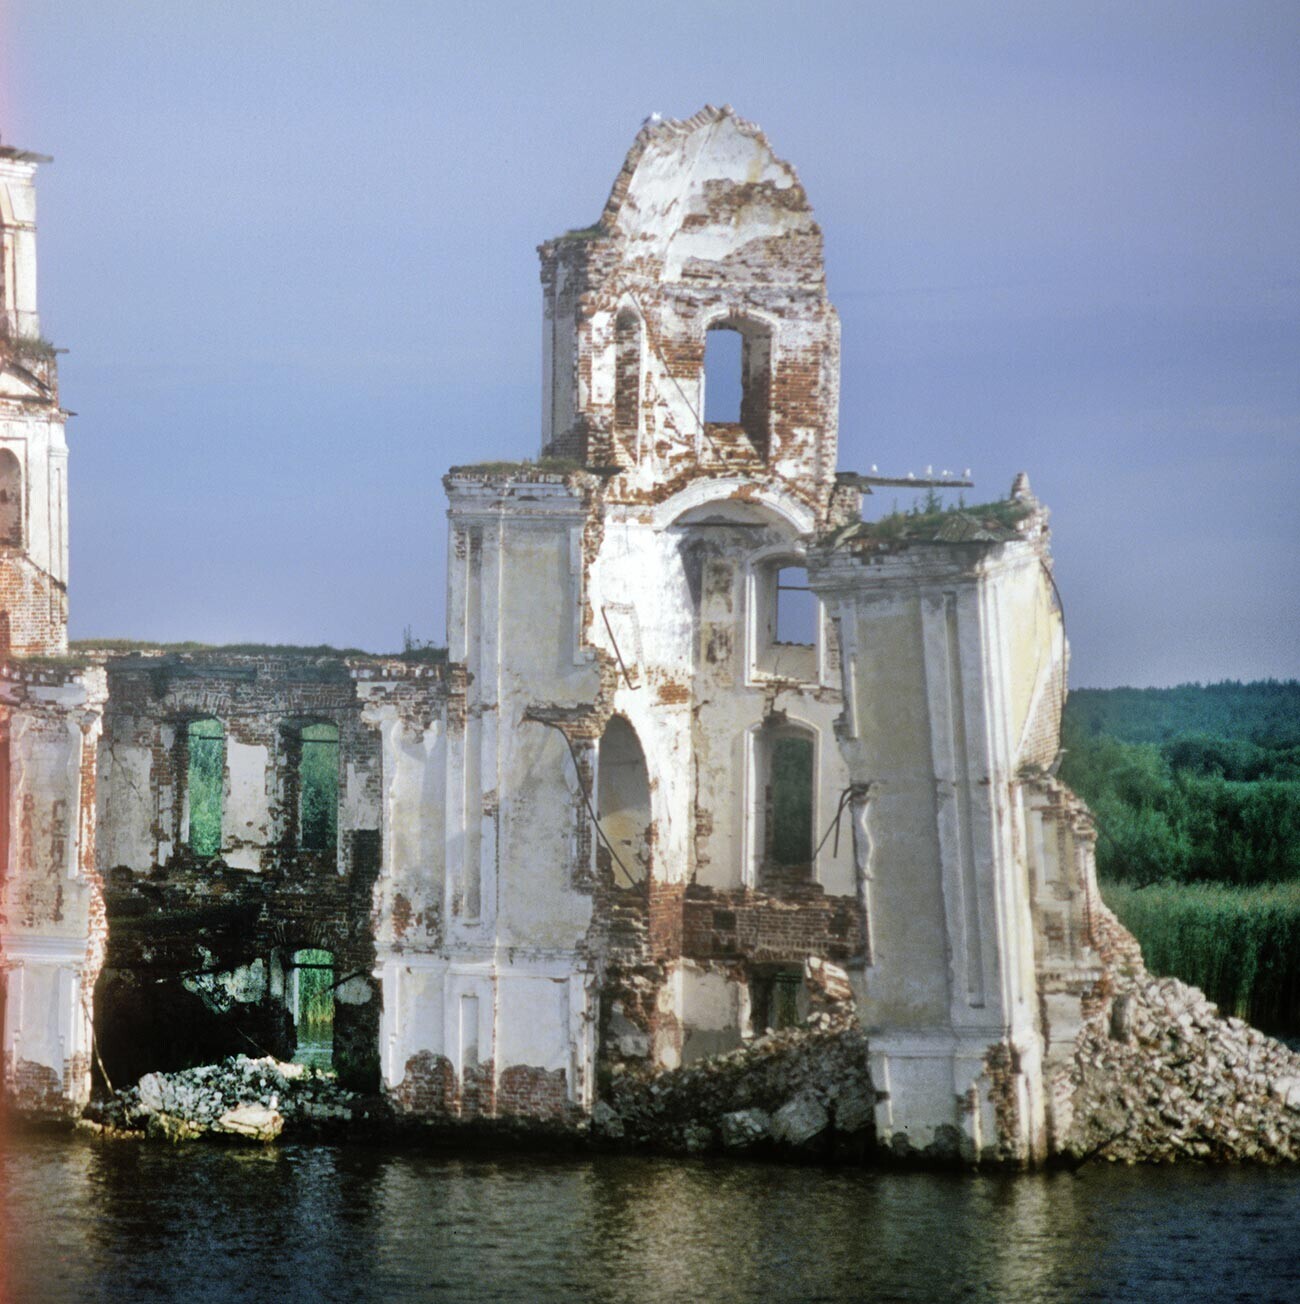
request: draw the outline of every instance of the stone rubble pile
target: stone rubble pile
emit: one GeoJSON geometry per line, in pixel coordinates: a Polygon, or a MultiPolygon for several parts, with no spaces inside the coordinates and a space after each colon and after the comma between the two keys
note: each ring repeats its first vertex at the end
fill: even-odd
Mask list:
{"type": "Polygon", "coordinates": [[[240,1055],[215,1064],[168,1073],[147,1073],[136,1086],[120,1090],[107,1100],[94,1103],[85,1116],[92,1125],[116,1132],[141,1132],[175,1141],[221,1132],[260,1141],[274,1140],[287,1124],[317,1125],[331,1121],[348,1121],[354,1116],[359,1097],[337,1086],[332,1077],[323,1076],[300,1064],[280,1062],[270,1057],[255,1059],[240,1055]]]}
{"type": "Polygon", "coordinates": [[[1074,1119],[1062,1151],[1075,1160],[1090,1157],[1127,1162],[1165,1162],[1177,1159],[1279,1161],[1300,1159],[1300,1055],[1236,1018],[1223,1019],[1201,991],[1172,978],[1155,978],[1142,973],[1116,979],[1113,1001],[1079,1031],[1072,1068],[1074,1119]]]}
{"type": "Polygon", "coordinates": [[[819,1011],[805,1026],[765,1034],[739,1050],[672,1071],[646,1075],[628,1070],[616,1072],[593,1112],[592,1128],[596,1137],[636,1147],[695,1154],[719,1151],[861,1157],[872,1142],[875,1095],[868,1076],[865,1038],[852,1015],[819,1011]]]}

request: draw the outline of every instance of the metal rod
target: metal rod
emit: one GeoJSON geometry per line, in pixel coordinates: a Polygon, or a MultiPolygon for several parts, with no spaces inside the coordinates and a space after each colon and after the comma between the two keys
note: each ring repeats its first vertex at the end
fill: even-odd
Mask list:
{"type": "Polygon", "coordinates": [[[635,687],[632,682],[608,617],[606,606],[602,605],[601,610],[602,618],[608,633],[627,687],[631,689],[635,687]]]}

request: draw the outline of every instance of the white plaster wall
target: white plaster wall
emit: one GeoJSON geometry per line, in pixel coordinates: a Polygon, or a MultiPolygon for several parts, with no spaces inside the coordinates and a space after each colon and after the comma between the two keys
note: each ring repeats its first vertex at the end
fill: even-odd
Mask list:
{"type": "Polygon", "coordinates": [[[595,699],[599,681],[596,667],[577,643],[577,612],[582,587],[574,568],[574,531],[582,529],[582,506],[565,487],[545,484],[468,489],[454,495],[449,634],[453,657],[459,648],[468,669],[467,712],[459,742],[451,739],[447,809],[448,916],[454,926],[478,931],[462,936],[467,946],[484,945],[493,934],[502,945],[573,951],[590,923],[590,896],[573,890],[576,828],[586,816],[572,757],[561,734],[528,715],[536,709],[579,708],[595,699]],[[465,883],[476,867],[479,908],[478,919],[469,918],[465,883]],[[458,903],[465,913],[463,924],[456,924],[458,903]]]}
{"type": "Polygon", "coordinates": [[[23,1063],[49,1069],[69,1104],[84,1104],[89,1097],[88,1058],[91,1032],[89,1008],[83,977],[86,957],[83,948],[41,938],[8,939],[5,949],[7,992],[5,1012],[4,1043],[11,1074],[23,1063]]]}
{"type": "Polygon", "coordinates": [[[142,867],[155,863],[156,844],[153,828],[157,799],[151,781],[152,753],[150,748],[113,738],[107,732],[100,748],[97,793],[99,836],[97,842],[97,857],[101,871],[119,865],[142,867]]]}
{"type": "Polygon", "coordinates": [[[442,801],[446,758],[446,736],[444,723],[440,719],[421,731],[398,725],[385,749],[385,772],[388,776],[386,826],[390,831],[389,870],[396,881],[413,884],[423,881],[432,901],[440,904],[443,873],[444,810],[442,801]]]}
{"type": "Polygon", "coordinates": [[[570,1027],[570,985],[568,972],[562,972],[555,975],[519,973],[514,967],[501,970],[498,982],[499,1021],[497,1041],[498,1069],[514,1065],[527,1065],[549,1070],[569,1069],[571,1064],[570,1027]]]}
{"type": "Polygon", "coordinates": [[[700,1058],[723,1053],[740,1045],[750,1023],[750,1002],[747,984],[719,971],[707,969],[691,961],[682,961],[680,968],[681,1014],[683,1026],[682,1062],[689,1063],[700,1058]]]}
{"type": "Polygon", "coordinates": [[[102,938],[96,934],[98,885],[81,867],[90,850],[81,843],[94,832],[80,817],[84,747],[95,747],[104,693],[103,672],[91,671],[79,678],[46,682],[0,682],[0,704],[7,709],[10,746],[9,860],[0,889],[0,976],[6,984],[5,1045],[11,1072],[21,1061],[51,1069],[66,1102],[83,1103],[89,1091],[89,991],[100,963],[102,938]]]}
{"type": "Polygon", "coordinates": [[[378,973],[382,989],[382,1007],[380,1031],[380,1056],[383,1084],[389,1091],[399,1086],[404,1079],[408,1060],[423,1050],[439,1056],[446,1053],[443,1022],[444,1004],[443,998],[447,960],[418,957],[407,959],[390,956],[381,963],[378,973]]]}
{"type": "Polygon", "coordinates": [[[873,1081],[890,1095],[880,1106],[877,1125],[886,1135],[903,1131],[915,1145],[926,1146],[940,1128],[956,1128],[976,1152],[998,1142],[984,1059],[995,1045],[1013,1045],[1020,1055],[1021,1135],[1002,1139],[1027,1151],[1040,1143],[1042,1076],[1031,1068],[1039,1062],[1030,907],[1015,786],[1016,743],[1024,717],[1018,678],[1029,664],[1049,664],[1056,651],[1052,623],[1034,618],[1042,610],[1037,548],[1028,541],[991,548],[915,547],[898,554],[858,558],[830,554],[814,570],[813,585],[822,591],[846,639],[846,695],[850,709],[845,750],[857,780],[872,783],[866,816],[872,855],[864,888],[874,946],[859,1002],[872,1050],[873,1081]]]}
{"type": "Polygon", "coordinates": [[[226,788],[222,814],[222,856],[231,867],[260,871],[262,850],[270,839],[270,815],[268,785],[272,780],[267,747],[261,744],[242,743],[227,735],[225,744],[226,788]]]}

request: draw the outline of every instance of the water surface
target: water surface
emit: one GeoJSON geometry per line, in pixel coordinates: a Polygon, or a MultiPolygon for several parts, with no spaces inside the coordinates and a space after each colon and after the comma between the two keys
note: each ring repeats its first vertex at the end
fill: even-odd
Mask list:
{"type": "Polygon", "coordinates": [[[0,1246],[12,1301],[294,1301],[505,1300],[547,1301],[960,1300],[1300,1300],[1300,1171],[1235,1168],[1084,1169],[1079,1175],[962,1176],[631,1158],[453,1157],[346,1146],[180,1147],[62,1137],[23,1137],[0,1156],[0,1246]]]}

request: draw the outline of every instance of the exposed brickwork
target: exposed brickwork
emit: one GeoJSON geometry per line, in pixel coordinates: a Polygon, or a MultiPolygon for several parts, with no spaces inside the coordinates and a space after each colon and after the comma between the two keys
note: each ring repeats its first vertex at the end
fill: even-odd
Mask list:
{"type": "Polygon", "coordinates": [[[1046,769],[1052,765],[1059,751],[1061,722],[1065,701],[1066,666],[1064,659],[1058,659],[1040,696],[1034,717],[1026,733],[1023,748],[1018,759],[1021,766],[1033,765],[1046,769]]]}
{"type": "Polygon", "coordinates": [[[407,1060],[401,1081],[390,1091],[390,1098],[398,1110],[417,1116],[433,1117],[450,1115],[455,1111],[456,1091],[454,1069],[449,1059],[422,1050],[407,1060]]]}
{"type": "Polygon", "coordinates": [[[497,1112],[502,1115],[512,1115],[543,1120],[556,1120],[570,1116],[575,1110],[568,1098],[567,1076],[564,1069],[548,1070],[532,1066],[517,1065],[506,1068],[501,1074],[496,1093],[497,1112]]]}
{"type": "Polygon", "coordinates": [[[66,1116],[77,1113],[80,1106],[70,1101],[65,1092],[60,1075],[50,1066],[20,1059],[7,1083],[7,1103],[16,1113],[45,1118],[66,1116]]]}
{"type": "Polygon", "coordinates": [[[67,588],[20,553],[3,548],[0,552],[0,612],[5,617],[0,622],[0,656],[58,655],[66,651],[67,605],[67,588]]]}
{"type": "Polygon", "coordinates": [[[541,1120],[555,1120],[572,1116],[574,1107],[568,1098],[567,1075],[563,1069],[550,1071],[533,1066],[516,1065],[505,1068],[498,1076],[491,1060],[466,1069],[462,1083],[457,1083],[454,1069],[449,1059],[424,1051],[408,1059],[401,1082],[391,1092],[391,1100],[400,1111],[417,1117],[466,1119],[517,1116],[541,1120]]]}
{"type": "Polygon", "coordinates": [[[864,932],[862,904],[856,897],[827,896],[816,886],[808,887],[797,897],[783,898],[745,888],[727,891],[692,885],[683,898],[682,955],[697,960],[743,959],[755,962],[801,962],[810,957],[830,959],[842,964],[860,958],[864,932]]]}

